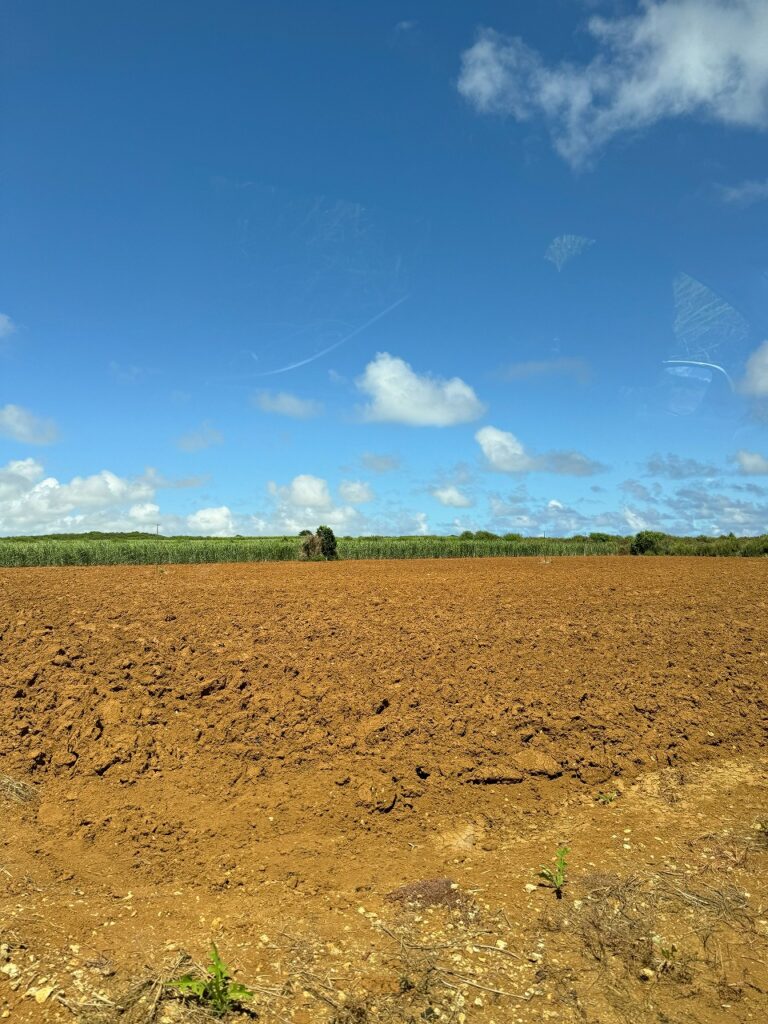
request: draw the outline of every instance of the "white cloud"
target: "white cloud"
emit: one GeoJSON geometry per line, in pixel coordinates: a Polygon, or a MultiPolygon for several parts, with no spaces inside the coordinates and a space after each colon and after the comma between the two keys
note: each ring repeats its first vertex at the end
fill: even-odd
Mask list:
{"type": "Polygon", "coordinates": [[[739,465],[740,472],[749,475],[764,475],[768,474],[768,458],[758,453],[750,452],[741,449],[737,454],[736,458],[739,465]]]}
{"type": "Polygon", "coordinates": [[[0,313],[0,339],[6,338],[16,332],[17,329],[15,324],[7,314],[0,313]]]}
{"type": "Polygon", "coordinates": [[[480,446],[491,469],[507,473],[544,472],[562,475],[581,476],[589,476],[606,469],[601,464],[576,451],[552,451],[537,455],[528,453],[520,440],[513,434],[488,425],[475,433],[475,439],[480,446]]]}
{"type": "Polygon", "coordinates": [[[129,510],[128,514],[130,518],[141,524],[157,524],[159,520],[160,506],[152,502],[145,502],[139,504],[133,505],[129,510]]]}
{"type": "Polygon", "coordinates": [[[573,259],[577,257],[594,245],[596,241],[587,237],[571,234],[567,234],[555,237],[546,250],[544,258],[554,264],[559,273],[573,259]]]}
{"type": "Polygon", "coordinates": [[[599,49],[590,63],[581,66],[567,62],[547,67],[540,55],[517,37],[507,37],[488,29],[481,31],[475,44],[463,54],[458,91],[481,112],[507,114],[520,121],[541,117],[550,130],[556,150],[573,165],[580,165],[619,132],[644,128],[666,118],[695,115],[725,124],[760,129],[768,127],[768,4],[763,0],[645,0],[637,15],[612,20],[592,16],[587,26],[599,49]]]}
{"type": "Polygon", "coordinates": [[[210,423],[207,419],[198,428],[183,435],[177,441],[177,446],[185,452],[192,453],[203,450],[222,443],[224,439],[223,434],[210,423]]]}
{"type": "Polygon", "coordinates": [[[742,382],[742,389],[745,393],[759,397],[768,397],[768,341],[764,341],[760,347],[750,356],[747,362],[745,376],[742,382]]]}
{"type": "Polygon", "coordinates": [[[427,375],[418,375],[405,360],[380,352],[367,366],[362,377],[357,380],[357,387],[372,399],[362,412],[368,421],[396,422],[416,426],[448,426],[477,419],[484,412],[484,407],[468,384],[456,377],[446,380],[427,375]]]}
{"type": "Polygon", "coordinates": [[[427,535],[429,530],[428,518],[426,513],[416,513],[413,517],[414,528],[413,532],[417,535],[427,535]]]}
{"type": "Polygon", "coordinates": [[[269,492],[284,502],[296,508],[307,507],[320,510],[330,508],[333,504],[328,485],[326,480],[310,474],[300,474],[293,479],[288,486],[279,486],[271,481],[268,486],[269,492]]]}
{"type": "Polygon", "coordinates": [[[66,483],[45,474],[43,466],[34,459],[13,460],[0,470],[0,534],[20,534],[114,528],[115,514],[125,522],[125,529],[135,528],[134,509],[147,509],[157,486],[150,473],[134,478],[121,478],[107,469],[89,476],[76,476],[66,483]],[[127,513],[119,511],[130,506],[132,510],[127,513]]]}
{"type": "Polygon", "coordinates": [[[339,492],[343,500],[353,505],[365,503],[373,501],[375,496],[373,491],[368,483],[360,481],[342,481],[339,487],[339,492]]]}
{"type": "Polygon", "coordinates": [[[731,186],[720,186],[720,192],[724,201],[735,205],[746,206],[759,202],[768,200],[768,179],[760,181],[750,180],[731,186]]]}
{"type": "Polygon", "coordinates": [[[637,532],[648,529],[651,524],[640,514],[628,506],[623,509],[623,516],[625,521],[633,532],[637,532]]]}
{"type": "Polygon", "coordinates": [[[434,488],[431,492],[434,497],[443,505],[448,507],[463,508],[471,507],[474,503],[472,499],[454,485],[446,485],[446,486],[434,488]]]}
{"type": "Polygon", "coordinates": [[[286,392],[273,393],[263,390],[254,396],[254,403],[261,411],[301,419],[307,419],[320,415],[323,410],[322,403],[311,399],[304,399],[286,392]]]}
{"type": "Polygon", "coordinates": [[[533,461],[526,453],[523,445],[513,434],[488,425],[475,433],[475,439],[480,446],[491,468],[501,472],[527,472],[533,468],[533,461]]]}
{"type": "Polygon", "coordinates": [[[234,535],[236,531],[233,516],[228,506],[221,506],[200,509],[186,518],[187,527],[194,532],[210,536],[226,537],[234,535]]]}
{"type": "Polygon", "coordinates": [[[303,529],[315,529],[321,522],[340,532],[348,532],[361,524],[360,512],[350,504],[339,506],[334,505],[327,480],[308,474],[297,475],[288,485],[279,485],[273,482],[268,483],[268,491],[275,501],[273,513],[262,521],[260,532],[274,532],[294,535],[303,529]]]}
{"type": "Polygon", "coordinates": [[[29,411],[17,405],[8,404],[0,409],[0,436],[5,436],[26,444],[50,444],[56,440],[58,432],[55,423],[51,420],[38,417],[29,411]]]}

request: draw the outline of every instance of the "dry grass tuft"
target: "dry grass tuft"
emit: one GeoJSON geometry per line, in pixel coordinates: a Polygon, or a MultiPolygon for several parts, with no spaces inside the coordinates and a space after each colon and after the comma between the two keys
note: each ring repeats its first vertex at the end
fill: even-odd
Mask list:
{"type": "Polygon", "coordinates": [[[634,974],[641,968],[653,968],[655,955],[653,936],[655,931],[649,911],[654,901],[653,891],[646,881],[636,876],[625,878],[611,874],[592,874],[583,880],[585,895],[583,905],[574,922],[584,948],[599,965],[606,967],[618,963],[634,974]]]}
{"type": "Polygon", "coordinates": [[[0,772],[0,794],[13,801],[19,803],[33,803],[37,798],[37,794],[34,787],[26,783],[22,782],[0,772]]]}

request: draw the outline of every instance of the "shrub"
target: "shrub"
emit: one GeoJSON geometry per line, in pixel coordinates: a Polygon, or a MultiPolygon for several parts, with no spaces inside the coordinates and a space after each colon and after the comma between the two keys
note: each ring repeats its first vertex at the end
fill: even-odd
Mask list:
{"type": "Polygon", "coordinates": [[[316,531],[316,535],[319,539],[321,554],[327,560],[335,560],[338,558],[337,549],[337,542],[334,534],[331,528],[321,524],[316,531]]]}
{"type": "Polygon", "coordinates": [[[301,560],[318,561],[323,559],[321,548],[320,539],[316,534],[308,533],[303,537],[299,556],[301,560]]]}
{"type": "Polygon", "coordinates": [[[666,547],[667,537],[664,533],[653,531],[640,531],[632,541],[630,549],[632,555],[655,554],[663,554],[666,547]]]}
{"type": "Polygon", "coordinates": [[[301,560],[317,561],[324,560],[338,560],[337,542],[331,527],[320,525],[314,535],[307,531],[303,535],[300,554],[301,560]]]}

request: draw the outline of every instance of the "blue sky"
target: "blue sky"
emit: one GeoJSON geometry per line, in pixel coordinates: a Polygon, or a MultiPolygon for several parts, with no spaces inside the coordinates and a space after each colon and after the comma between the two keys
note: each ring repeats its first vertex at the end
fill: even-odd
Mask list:
{"type": "Polygon", "coordinates": [[[557,534],[654,528],[689,533],[768,532],[768,7],[763,0],[543,0],[539,3],[348,2],[219,0],[166,2],[8,0],[1,47],[0,534],[160,527],[165,533],[282,534],[328,522],[339,533],[449,533],[469,529],[557,534]]]}

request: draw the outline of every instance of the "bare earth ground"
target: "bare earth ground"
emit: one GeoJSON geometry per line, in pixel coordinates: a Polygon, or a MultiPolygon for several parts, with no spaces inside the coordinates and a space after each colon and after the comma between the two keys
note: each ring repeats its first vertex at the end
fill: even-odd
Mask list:
{"type": "Polygon", "coordinates": [[[583,558],[450,561],[0,570],[0,1017],[13,1023],[160,1024],[201,1018],[161,983],[204,958],[211,939],[255,996],[251,1011],[262,1020],[336,1024],[421,1021],[705,1024],[765,1020],[768,1015],[768,560],[583,558]],[[568,879],[561,901],[535,877],[563,841],[570,846],[568,879]]]}

